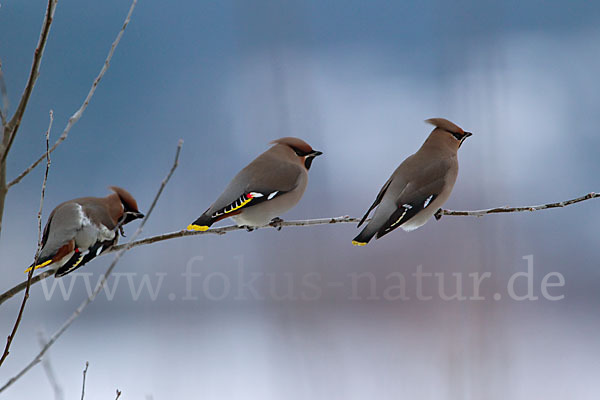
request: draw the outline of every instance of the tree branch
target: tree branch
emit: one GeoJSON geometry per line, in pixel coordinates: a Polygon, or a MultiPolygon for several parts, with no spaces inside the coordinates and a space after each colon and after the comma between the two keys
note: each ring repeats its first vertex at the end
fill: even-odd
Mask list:
{"type": "Polygon", "coordinates": [[[591,192],[583,196],[572,199],[554,203],[543,204],[543,205],[519,207],[511,207],[507,206],[481,210],[469,211],[456,211],[440,209],[434,215],[437,220],[441,219],[441,217],[445,215],[452,216],[473,216],[480,217],[489,214],[523,212],[528,211],[530,212],[554,208],[561,208],[587,200],[600,197],[600,193],[591,192]]]}
{"type": "MultiPolygon", "coordinates": [[[[129,244],[130,248],[145,245],[176,238],[209,234],[223,235],[229,232],[248,229],[244,226],[230,225],[225,227],[213,228],[203,231],[191,231],[183,230],[159,235],[139,240],[129,244]]],[[[282,221],[272,225],[268,224],[263,226],[253,228],[254,230],[268,228],[291,227],[310,226],[330,224],[341,223],[358,223],[360,219],[347,216],[340,217],[302,220],[282,221]]],[[[119,245],[112,248],[107,252],[118,251],[125,245],[119,245]]]]}
{"type": "Polygon", "coordinates": [[[2,100],[0,106],[0,119],[2,124],[2,128],[5,129],[8,123],[6,119],[7,117],[9,100],[8,102],[8,95],[6,86],[2,69],[2,63],[0,59],[0,95],[2,100]]]}
{"type": "MultiPolygon", "coordinates": [[[[46,132],[46,167],[42,185],[39,211],[37,216],[38,224],[38,243],[33,265],[37,265],[38,260],[42,247],[42,225],[41,220],[46,187],[50,164],[49,149],[49,136],[53,121],[53,113],[51,109],[50,114],[50,120],[48,128],[46,132]]],[[[29,290],[31,285],[34,267],[29,272],[25,290],[25,294],[16,320],[11,333],[7,338],[7,342],[2,356],[0,359],[0,367],[8,356],[10,347],[19,327],[26,303],[29,297],[29,290]]]]}
{"type": "MultiPolygon", "coordinates": [[[[587,200],[600,197],[600,194],[593,192],[577,198],[556,203],[550,203],[538,206],[520,207],[505,207],[473,211],[457,211],[441,209],[435,215],[438,220],[442,215],[454,216],[482,216],[487,214],[516,212],[527,211],[534,211],[560,207],[564,207],[587,200]]],[[[126,246],[130,249],[136,247],[155,243],[176,238],[208,234],[213,234],[222,235],[232,231],[243,230],[247,228],[233,225],[223,227],[210,229],[206,231],[190,231],[182,230],[158,235],[131,242],[125,245],[118,245],[113,247],[101,255],[120,250],[126,246]]],[[[289,227],[306,226],[323,225],[339,223],[358,223],[361,219],[347,216],[340,217],[304,220],[284,221],[273,226],[267,225],[255,229],[273,227],[289,227]]],[[[24,289],[27,282],[22,282],[4,293],[0,295],[0,305],[24,289]]],[[[54,271],[45,271],[32,279],[32,285],[53,275],[54,271]]]]}
{"type": "Polygon", "coordinates": [[[85,385],[87,372],[89,365],[89,363],[90,362],[86,361],[85,368],[83,371],[82,391],[81,394],[81,400],[84,400],[85,392],[85,385]]]}
{"type": "MultiPolygon", "coordinates": [[[[46,352],[56,341],[70,326],[74,321],[95,298],[105,285],[108,278],[116,265],[124,253],[130,249],[127,244],[118,251],[113,260],[107,269],[100,282],[90,296],[81,303],[81,304],[65,322],[50,338],[45,346],[41,350],[34,359],[4,385],[0,389],[0,393],[2,392],[20,378],[41,360],[46,352]]],[[[180,152],[183,144],[181,139],[178,144],[174,162],[169,172],[161,184],[157,193],[146,214],[135,233],[131,237],[130,243],[134,241],[141,233],[144,227],[164,189],[178,165],[180,152]]]]}
{"type": "MultiPolygon", "coordinates": [[[[101,69],[98,75],[95,79],[84,101],[78,110],[69,118],[68,122],[61,135],[50,149],[51,154],[67,137],[72,127],[81,117],[95,92],[98,85],[108,69],[115,50],[119,43],[123,35],[125,30],[129,23],[134,9],[137,3],[137,0],[133,0],[122,27],[112,45],[101,69]]],[[[42,162],[45,156],[46,155],[42,155],[19,175],[7,184],[7,189],[19,182],[42,162]]]]}
{"type": "MultiPolygon", "coordinates": [[[[64,394],[63,390],[61,386],[56,379],[56,375],[53,368],[48,356],[46,356],[42,361],[42,365],[43,367],[49,382],[54,392],[55,400],[64,400],[64,394]]],[[[42,329],[38,333],[38,342],[42,348],[46,345],[47,341],[46,335],[42,329]]]]}
{"type": "Polygon", "coordinates": [[[54,275],[55,271],[53,270],[47,270],[33,277],[30,282],[28,279],[15,286],[1,295],[0,296],[0,305],[17,294],[26,289],[27,285],[33,285],[37,283],[42,280],[54,275]]]}
{"type": "Polygon", "coordinates": [[[34,53],[33,63],[30,72],[26,86],[16,110],[13,116],[4,130],[3,145],[0,154],[0,162],[5,162],[8,153],[11,147],[20,125],[25,110],[39,74],[40,67],[43,54],[47,41],[50,29],[52,23],[58,0],[48,0],[47,8],[37,46],[34,53]]]}

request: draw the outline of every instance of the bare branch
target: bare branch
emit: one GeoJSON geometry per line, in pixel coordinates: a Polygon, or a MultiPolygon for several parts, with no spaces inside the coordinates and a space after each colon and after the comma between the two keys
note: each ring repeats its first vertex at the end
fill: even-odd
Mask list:
{"type": "MultiPolygon", "coordinates": [[[[64,400],[64,393],[62,388],[56,379],[56,375],[53,368],[48,355],[42,360],[42,365],[47,377],[50,384],[54,392],[55,400],[64,400]]],[[[46,345],[47,339],[45,333],[41,329],[38,333],[38,342],[42,348],[46,345]]]]}
{"type": "MultiPolygon", "coordinates": [[[[38,220],[38,244],[36,253],[34,259],[34,265],[37,265],[42,246],[42,236],[41,219],[48,175],[50,165],[49,150],[49,136],[53,121],[53,113],[51,109],[50,114],[50,120],[48,128],[46,132],[46,160],[47,160],[45,173],[42,185],[39,210],[37,218],[38,220]]],[[[9,354],[10,347],[19,327],[26,303],[29,297],[29,290],[31,285],[34,267],[29,272],[27,282],[25,289],[25,293],[19,312],[11,333],[7,338],[7,342],[2,356],[0,359],[0,366],[1,366],[9,354]]]]}
{"type": "MultiPolygon", "coordinates": [[[[159,235],[139,240],[129,244],[130,248],[154,243],[175,238],[192,236],[210,234],[223,235],[229,232],[248,229],[244,226],[230,225],[228,226],[209,229],[205,231],[191,231],[183,230],[159,235]]],[[[293,227],[323,225],[339,223],[358,223],[360,219],[347,216],[340,217],[302,220],[282,221],[274,225],[269,224],[262,226],[253,228],[254,230],[268,228],[293,227]]],[[[112,248],[107,252],[118,251],[125,245],[119,245],[112,248]]]]}
{"type": "Polygon", "coordinates": [[[121,390],[120,392],[117,388],[116,392],[116,396],[115,400],[118,400],[121,395],[121,390]]]}
{"type": "Polygon", "coordinates": [[[89,363],[90,362],[86,361],[85,368],[83,371],[83,378],[82,387],[81,400],[84,400],[85,390],[85,388],[86,376],[89,365],[89,363]]]}
{"type": "MultiPolygon", "coordinates": [[[[480,216],[488,214],[527,211],[534,211],[567,206],[590,199],[600,197],[600,194],[593,192],[577,198],[556,203],[550,203],[538,206],[503,208],[496,208],[487,210],[471,211],[465,211],[439,210],[436,214],[436,219],[440,219],[442,215],[465,216],[480,216]]],[[[206,231],[190,231],[182,230],[158,235],[131,242],[123,245],[114,246],[110,249],[101,255],[120,250],[126,246],[130,249],[136,247],[172,239],[197,235],[212,234],[222,235],[228,232],[243,230],[247,228],[233,225],[223,227],[210,229],[206,231]]],[[[303,220],[284,221],[277,223],[275,227],[290,227],[323,225],[339,223],[358,223],[361,219],[347,216],[340,217],[303,220]]],[[[23,282],[0,295],[0,305],[11,297],[25,289],[27,282],[23,282]]],[[[32,279],[32,285],[53,275],[53,271],[45,271],[32,279]]],[[[270,224],[255,229],[274,227],[270,224]]]]}
{"type": "MultiPolygon", "coordinates": [[[[462,216],[482,216],[487,214],[500,213],[507,213],[527,211],[535,211],[554,208],[564,207],[587,200],[600,197],[600,193],[593,192],[586,195],[566,201],[535,206],[517,207],[504,207],[473,211],[457,211],[441,209],[436,212],[435,217],[439,220],[443,215],[462,216]]],[[[163,234],[147,238],[128,244],[129,248],[145,245],[176,238],[206,234],[215,234],[222,235],[228,232],[245,229],[245,227],[241,227],[234,225],[224,227],[210,229],[206,231],[188,231],[184,230],[170,233],[163,234]]],[[[277,228],[287,226],[308,226],[339,223],[358,223],[361,219],[346,216],[341,217],[291,221],[282,221],[275,224],[270,224],[254,229],[273,227],[277,228]]],[[[109,252],[114,251],[118,251],[125,245],[119,245],[111,248],[109,252]]]]}
{"type": "Polygon", "coordinates": [[[54,275],[55,271],[53,270],[47,270],[33,277],[30,282],[28,279],[15,286],[1,295],[0,296],[0,305],[6,301],[27,288],[28,284],[33,285],[37,283],[42,280],[54,275]]]}
{"type": "Polygon", "coordinates": [[[523,212],[528,211],[530,212],[554,208],[561,208],[587,200],[600,197],[599,193],[592,192],[583,196],[565,201],[534,206],[516,207],[511,207],[507,206],[481,210],[469,211],[456,211],[440,209],[436,212],[435,217],[438,221],[443,215],[454,216],[473,216],[480,217],[489,214],[523,212]]]}
{"type": "Polygon", "coordinates": [[[9,103],[8,98],[8,94],[6,86],[2,69],[2,63],[0,59],[0,95],[2,99],[0,106],[0,118],[3,128],[6,128],[7,124],[7,119],[6,121],[8,110],[8,105],[9,103]]]}
{"type": "MultiPolygon", "coordinates": [[[[138,0],[133,0],[122,27],[112,45],[101,69],[98,75],[95,79],[84,101],[78,110],[69,118],[68,122],[61,135],[50,149],[50,153],[54,152],[59,145],[66,139],[72,127],[81,117],[95,92],[98,85],[108,69],[115,50],[119,43],[131,19],[132,14],[138,0]]],[[[26,169],[14,179],[7,184],[7,189],[18,183],[44,160],[45,155],[42,155],[26,169]]]]}
{"type": "MultiPolygon", "coordinates": [[[[82,303],[57,331],[51,336],[48,342],[31,362],[27,365],[16,375],[8,381],[5,385],[0,388],[0,393],[14,383],[35,365],[40,362],[46,352],[56,341],[70,326],[74,321],[95,298],[102,289],[106,283],[107,279],[122,256],[130,248],[126,245],[119,250],[103,276],[100,282],[90,296],[82,302],[82,303]]],[[[162,182],[147,213],[136,231],[132,236],[130,242],[134,241],[141,233],[148,219],[151,215],[156,204],[165,187],[178,165],[180,152],[183,144],[181,139],[178,144],[175,159],[173,165],[165,178],[162,182]]]]}
{"type": "Polygon", "coordinates": [[[37,46],[34,53],[33,62],[25,89],[13,116],[4,129],[4,133],[2,149],[0,153],[0,162],[4,162],[15,138],[30,97],[38,77],[43,54],[47,41],[50,29],[52,23],[58,0],[48,0],[47,8],[37,46]]]}

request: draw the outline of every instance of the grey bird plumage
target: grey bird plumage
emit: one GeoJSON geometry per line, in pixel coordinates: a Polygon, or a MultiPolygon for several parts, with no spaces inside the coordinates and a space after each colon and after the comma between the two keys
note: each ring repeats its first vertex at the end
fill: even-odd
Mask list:
{"type": "Polygon", "coordinates": [[[254,227],[266,225],[274,218],[289,210],[297,204],[305,191],[308,181],[308,172],[314,158],[322,154],[300,139],[291,137],[286,137],[272,141],[273,146],[259,156],[236,175],[215,202],[197,219],[186,228],[190,230],[206,230],[214,223],[225,218],[232,217],[238,226],[254,227]]]}
{"type": "Polygon", "coordinates": [[[420,149],[401,163],[381,189],[374,202],[363,217],[358,226],[362,225],[372,210],[376,208],[372,218],[361,232],[352,240],[353,245],[364,246],[375,236],[379,238],[399,227],[406,231],[414,230],[425,224],[446,201],[450,195],[456,180],[458,172],[457,152],[464,140],[473,134],[464,131],[452,122],[442,118],[433,118],[426,121],[435,127],[420,149]]]}
{"type": "Polygon", "coordinates": [[[70,200],[59,205],[52,211],[44,228],[42,240],[42,247],[36,266],[29,266],[35,269],[47,266],[53,267],[56,271],[55,276],[59,277],[67,274],[82,266],[102,252],[107,250],[117,242],[119,231],[122,235],[122,226],[131,221],[144,216],[138,209],[137,203],[130,193],[120,187],[109,187],[115,192],[103,198],[87,197],[70,200]]]}

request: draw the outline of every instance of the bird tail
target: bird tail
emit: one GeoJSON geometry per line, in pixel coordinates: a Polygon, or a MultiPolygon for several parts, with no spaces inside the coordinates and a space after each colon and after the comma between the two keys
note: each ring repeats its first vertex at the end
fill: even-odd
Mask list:
{"type": "Polygon", "coordinates": [[[53,262],[52,258],[50,258],[36,265],[33,263],[23,272],[28,273],[33,269],[34,270],[36,270],[47,266],[53,262]]]}
{"type": "Polygon", "coordinates": [[[187,230],[194,231],[205,231],[209,229],[211,225],[215,222],[215,219],[205,213],[193,222],[187,226],[187,230]]]}
{"type": "Polygon", "coordinates": [[[367,225],[352,241],[352,244],[356,246],[364,246],[374,237],[377,232],[375,231],[367,225]]]}

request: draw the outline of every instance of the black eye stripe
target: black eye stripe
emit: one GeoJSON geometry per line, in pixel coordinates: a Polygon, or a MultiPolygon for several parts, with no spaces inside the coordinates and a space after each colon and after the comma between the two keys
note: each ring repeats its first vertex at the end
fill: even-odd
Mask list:
{"type": "Polygon", "coordinates": [[[459,132],[450,132],[456,139],[460,141],[461,140],[463,139],[464,136],[465,135],[459,132]]]}
{"type": "Polygon", "coordinates": [[[309,152],[305,152],[300,150],[296,148],[293,148],[295,152],[299,157],[303,157],[309,155],[307,154],[311,154],[309,152]]]}

